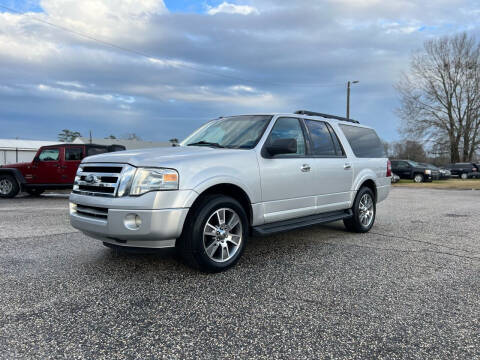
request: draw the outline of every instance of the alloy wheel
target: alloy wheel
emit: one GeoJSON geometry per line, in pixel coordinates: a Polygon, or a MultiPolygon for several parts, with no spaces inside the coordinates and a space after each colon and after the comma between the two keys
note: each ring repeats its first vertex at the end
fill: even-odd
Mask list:
{"type": "Polygon", "coordinates": [[[208,257],[215,262],[225,262],[233,258],[236,254],[240,247],[242,240],[243,229],[241,220],[238,214],[233,210],[229,208],[220,208],[212,213],[205,224],[203,234],[203,246],[208,257]]]}
{"type": "Polygon", "coordinates": [[[374,216],[374,205],[372,197],[368,194],[364,194],[361,199],[359,203],[359,219],[362,225],[366,227],[370,226],[370,225],[373,220],[374,216]]]}

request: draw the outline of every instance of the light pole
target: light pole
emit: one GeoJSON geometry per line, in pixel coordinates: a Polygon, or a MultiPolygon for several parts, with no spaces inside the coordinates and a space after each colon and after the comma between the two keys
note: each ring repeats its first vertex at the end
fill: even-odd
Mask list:
{"type": "Polygon", "coordinates": [[[350,117],[350,90],[351,84],[356,84],[360,82],[358,81],[348,81],[347,84],[347,101],[346,118],[349,119],[350,117]]]}

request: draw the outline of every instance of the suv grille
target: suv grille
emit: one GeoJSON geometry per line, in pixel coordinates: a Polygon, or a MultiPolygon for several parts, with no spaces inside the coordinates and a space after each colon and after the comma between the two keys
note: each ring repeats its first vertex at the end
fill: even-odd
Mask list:
{"type": "Polygon", "coordinates": [[[101,219],[105,219],[105,221],[108,217],[108,210],[107,208],[95,207],[80,205],[76,204],[76,212],[81,215],[84,216],[96,218],[101,219]]]}
{"type": "Polygon", "coordinates": [[[100,164],[85,164],[79,166],[73,188],[73,193],[94,196],[101,196],[112,197],[116,196],[117,188],[120,182],[123,173],[124,165],[100,164]]]}

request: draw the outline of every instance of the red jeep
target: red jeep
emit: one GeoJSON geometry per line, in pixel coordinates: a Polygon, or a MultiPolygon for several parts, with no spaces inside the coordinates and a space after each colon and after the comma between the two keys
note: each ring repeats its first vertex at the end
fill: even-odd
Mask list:
{"type": "Polygon", "coordinates": [[[0,166],[0,197],[7,198],[15,197],[20,191],[24,191],[34,196],[39,195],[48,189],[65,189],[72,188],[77,169],[82,159],[88,156],[115,151],[125,150],[125,147],[121,145],[114,145],[108,146],[92,144],[60,144],[56,145],[46,146],[40,148],[31,163],[25,163],[11,164],[4,166],[0,166]]]}

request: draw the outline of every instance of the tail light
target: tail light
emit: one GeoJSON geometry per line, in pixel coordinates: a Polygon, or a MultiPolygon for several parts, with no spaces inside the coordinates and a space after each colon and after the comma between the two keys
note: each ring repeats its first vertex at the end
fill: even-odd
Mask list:
{"type": "Polygon", "coordinates": [[[476,172],[478,169],[474,167],[473,169],[472,167],[472,172],[476,172]]]}
{"type": "Polygon", "coordinates": [[[391,161],[389,160],[387,160],[387,168],[386,177],[391,177],[392,175],[391,161]]]}

